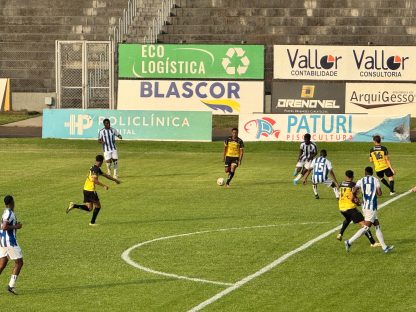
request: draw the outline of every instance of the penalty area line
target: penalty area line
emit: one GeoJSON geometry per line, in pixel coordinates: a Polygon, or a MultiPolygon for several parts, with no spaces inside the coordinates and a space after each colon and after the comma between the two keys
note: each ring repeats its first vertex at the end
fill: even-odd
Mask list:
{"type": "MultiPolygon", "coordinates": [[[[285,254],[266,266],[262,268],[256,272],[242,279],[231,286],[227,288],[189,310],[188,312],[194,312],[199,311],[211,304],[217,301],[228,294],[234,291],[258,277],[271,270],[277,266],[285,261],[292,256],[304,250],[305,250],[319,241],[327,237],[338,230],[342,226],[340,225],[328,231],[309,241],[297,248],[285,254]]],[[[406,192],[395,197],[390,199],[379,206],[378,210],[379,210],[393,202],[411,193],[411,190],[406,192]]]]}

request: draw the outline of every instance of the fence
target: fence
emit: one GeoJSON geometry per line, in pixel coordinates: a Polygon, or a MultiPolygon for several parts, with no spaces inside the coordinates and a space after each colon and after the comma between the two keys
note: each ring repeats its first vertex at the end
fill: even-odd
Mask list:
{"type": "Polygon", "coordinates": [[[57,101],[57,108],[114,108],[114,88],[113,84],[114,66],[112,44],[108,41],[56,41],[56,79],[57,101]]]}

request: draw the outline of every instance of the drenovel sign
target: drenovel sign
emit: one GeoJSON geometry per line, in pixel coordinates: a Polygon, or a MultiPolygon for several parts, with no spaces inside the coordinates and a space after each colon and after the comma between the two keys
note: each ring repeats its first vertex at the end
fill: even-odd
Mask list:
{"type": "Polygon", "coordinates": [[[343,114],[345,111],[345,84],[338,82],[339,83],[318,82],[314,81],[310,82],[306,81],[302,82],[292,81],[287,82],[273,81],[272,98],[272,105],[271,109],[272,113],[289,114],[314,113],[327,114],[343,114]]]}

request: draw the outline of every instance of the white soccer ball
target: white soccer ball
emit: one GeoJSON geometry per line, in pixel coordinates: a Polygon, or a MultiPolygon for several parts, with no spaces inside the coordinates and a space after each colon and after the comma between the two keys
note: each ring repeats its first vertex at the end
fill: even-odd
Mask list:
{"type": "Polygon", "coordinates": [[[225,179],[221,177],[217,179],[217,185],[222,186],[223,186],[225,182],[224,180],[225,179]]]}

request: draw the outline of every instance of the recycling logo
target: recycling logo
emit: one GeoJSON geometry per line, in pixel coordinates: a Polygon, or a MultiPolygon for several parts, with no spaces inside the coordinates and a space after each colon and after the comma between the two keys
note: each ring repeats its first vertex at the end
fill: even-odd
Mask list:
{"type": "Polygon", "coordinates": [[[242,48],[236,47],[238,48],[229,48],[226,54],[226,56],[222,61],[222,65],[228,75],[235,75],[237,72],[240,76],[244,74],[245,74],[247,70],[250,63],[249,57],[245,56],[245,52],[242,48]],[[233,66],[231,61],[235,56],[240,60],[240,64],[237,66],[233,66]]]}

